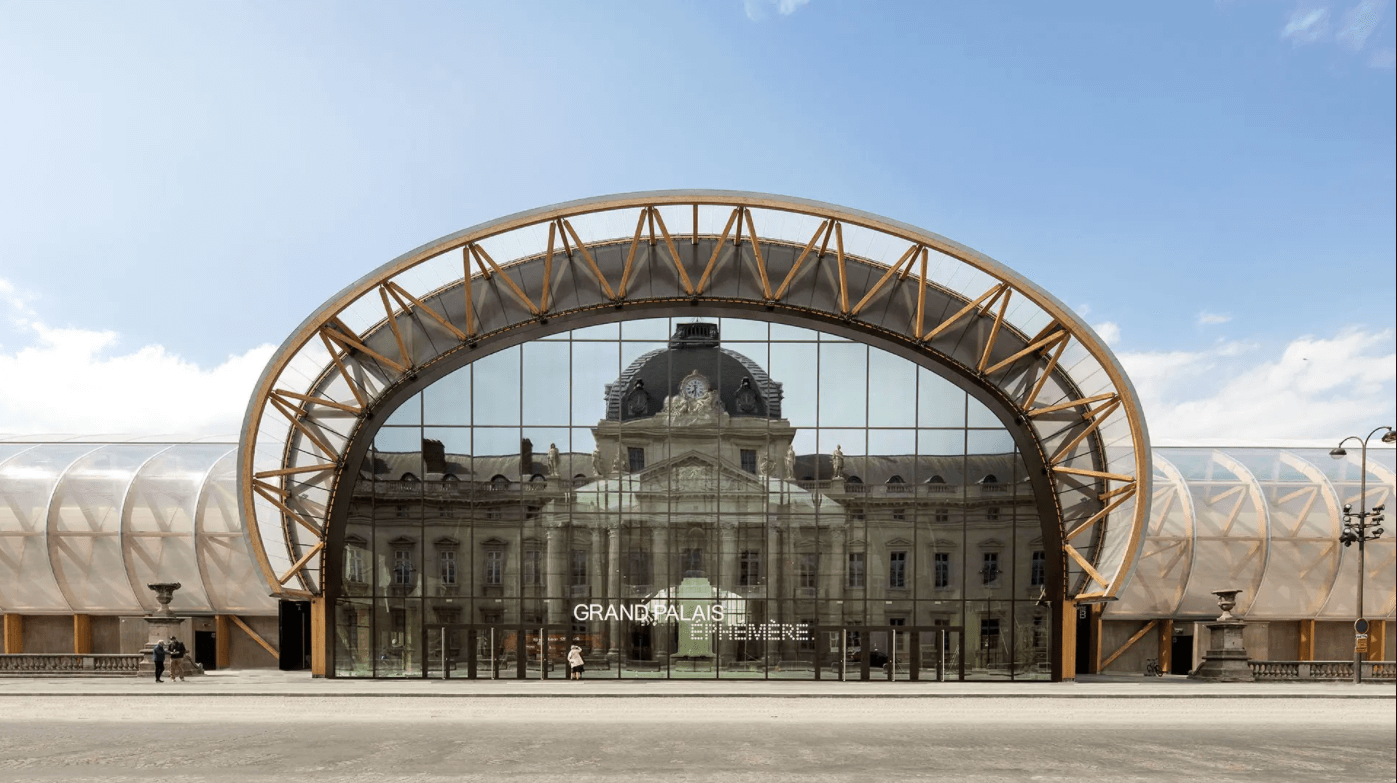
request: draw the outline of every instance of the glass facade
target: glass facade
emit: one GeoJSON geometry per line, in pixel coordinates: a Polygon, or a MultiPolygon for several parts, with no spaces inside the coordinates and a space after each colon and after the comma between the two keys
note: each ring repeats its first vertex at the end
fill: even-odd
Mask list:
{"type": "Polygon", "coordinates": [[[562,677],[569,646],[581,646],[589,677],[811,679],[1048,678],[1052,640],[1044,595],[1042,529],[1022,462],[999,419],[948,379],[869,345],[806,329],[746,320],[645,319],[578,329],[496,352],[447,375],[398,406],[378,432],[354,484],[343,540],[326,571],[333,600],[333,673],[342,677],[562,677]]]}

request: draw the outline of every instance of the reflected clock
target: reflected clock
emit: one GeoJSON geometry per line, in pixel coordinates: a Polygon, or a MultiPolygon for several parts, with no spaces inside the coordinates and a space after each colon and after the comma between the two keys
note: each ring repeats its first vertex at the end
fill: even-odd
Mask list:
{"type": "Polygon", "coordinates": [[[702,397],[709,392],[710,386],[707,378],[702,375],[695,372],[691,374],[682,380],[680,386],[680,392],[685,398],[692,399],[697,399],[702,397]]]}

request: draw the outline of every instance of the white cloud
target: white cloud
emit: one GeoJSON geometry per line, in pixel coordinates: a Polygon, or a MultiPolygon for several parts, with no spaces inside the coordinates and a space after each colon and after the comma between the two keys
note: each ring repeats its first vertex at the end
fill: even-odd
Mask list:
{"type": "Polygon", "coordinates": [[[761,21],[767,18],[773,10],[781,16],[788,16],[794,13],[800,8],[808,4],[811,0],[744,0],[744,10],[750,21],[761,21]]]}
{"type": "Polygon", "coordinates": [[[1282,39],[1291,39],[1296,45],[1312,43],[1323,37],[1327,31],[1328,25],[1328,10],[1325,6],[1318,8],[1300,9],[1293,12],[1281,35],[1282,39]]]}
{"type": "Polygon", "coordinates": [[[0,349],[0,432],[9,434],[216,435],[236,435],[254,383],[275,348],[266,344],[229,358],[214,368],[204,368],[176,356],[157,344],[122,353],[118,333],[77,328],[54,328],[43,324],[27,303],[34,299],[0,278],[0,308],[29,344],[15,349],[0,349]]]}
{"type": "Polygon", "coordinates": [[[1381,18],[1386,4],[1378,0],[1365,0],[1346,12],[1341,19],[1336,37],[1340,43],[1356,51],[1361,49],[1381,18]]]}
{"type": "Polygon", "coordinates": [[[1103,341],[1108,345],[1114,345],[1118,343],[1120,338],[1120,327],[1114,322],[1108,322],[1092,325],[1092,328],[1103,341]]]}
{"type": "Polygon", "coordinates": [[[1197,323],[1200,325],[1213,325],[1226,323],[1232,320],[1232,316],[1224,314],[1217,314],[1204,311],[1199,313],[1197,317],[1197,323]]]}
{"type": "Polygon", "coordinates": [[[1259,345],[1239,342],[1221,342],[1205,351],[1118,353],[1140,396],[1153,441],[1158,445],[1192,443],[1231,444],[1249,442],[1336,442],[1340,437],[1381,424],[1390,424],[1395,412],[1394,399],[1397,394],[1397,359],[1392,330],[1370,331],[1350,327],[1331,338],[1301,337],[1290,342],[1279,355],[1259,356],[1259,345]]]}

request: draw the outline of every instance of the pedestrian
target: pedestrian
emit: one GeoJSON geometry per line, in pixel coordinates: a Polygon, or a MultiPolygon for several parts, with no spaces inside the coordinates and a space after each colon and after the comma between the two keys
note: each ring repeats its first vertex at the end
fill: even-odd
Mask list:
{"type": "Polygon", "coordinates": [[[163,682],[162,677],[165,667],[165,663],[167,651],[163,640],[158,640],[156,645],[152,651],[152,655],[155,668],[155,679],[156,683],[163,682]]]}
{"type": "Polygon", "coordinates": [[[584,669],[584,661],[581,648],[577,645],[572,645],[567,657],[570,669],[570,675],[573,680],[581,680],[584,669]]]}
{"type": "Polygon", "coordinates": [[[170,677],[172,681],[185,681],[185,656],[187,652],[187,648],[177,637],[172,635],[167,651],[170,658],[170,677]]]}

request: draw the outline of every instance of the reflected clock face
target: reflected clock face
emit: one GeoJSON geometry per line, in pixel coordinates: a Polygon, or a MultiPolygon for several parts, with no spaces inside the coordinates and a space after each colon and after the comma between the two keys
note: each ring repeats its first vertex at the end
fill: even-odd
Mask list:
{"type": "Polygon", "coordinates": [[[681,392],[685,397],[692,398],[697,398],[702,396],[708,392],[708,386],[704,378],[698,377],[691,377],[684,381],[681,388],[681,392]]]}

